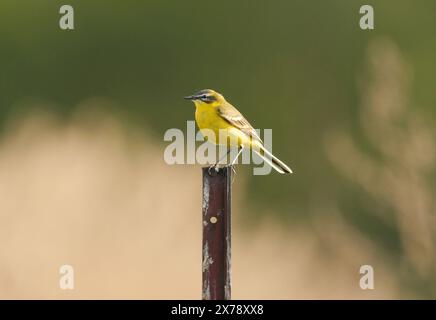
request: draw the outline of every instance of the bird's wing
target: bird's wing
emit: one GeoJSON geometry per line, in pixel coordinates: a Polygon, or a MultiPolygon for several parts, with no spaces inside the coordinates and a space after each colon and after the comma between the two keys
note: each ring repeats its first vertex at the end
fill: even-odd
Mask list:
{"type": "Polygon", "coordinates": [[[232,104],[227,103],[220,106],[218,110],[219,115],[232,125],[234,126],[250,137],[263,143],[261,139],[257,133],[248,121],[242,115],[236,108],[231,105],[232,104]]]}

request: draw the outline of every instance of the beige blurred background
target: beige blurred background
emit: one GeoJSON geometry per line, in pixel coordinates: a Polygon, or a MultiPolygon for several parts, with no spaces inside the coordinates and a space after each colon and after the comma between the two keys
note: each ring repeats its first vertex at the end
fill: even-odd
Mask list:
{"type": "MultiPolygon", "coordinates": [[[[0,220],[0,298],[39,299],[127,298],[140,299],[199,299],[201,294],[201,169],[193,166],[168,166],[163,161],[163,153],[159,141],[147,140],[133,132],[127,133],[114,119],[98,113],[88,114],[82,110],[67,124],[60,125],[55,117],[45,114],[39,114],[14,122],[2,140],[0,147],[0,220]],[[61,290],[59,269],[64,263],[74,267],[75,290],[61,290]]],[[[381,256],[377,255],[370,242],[359,236],[343,221],[334,205],[312,208],[329,212],[328,219],[314,219],[304,226],[285,226],[268,213],[254,224],[241,218],[245,211],[241,196],[245,191],[246,176],[238,173],[234,186],[233,275],[233,299],[347,298],[395,298],[398,294],[395,282],[381,256]],[[376,291],[362,291],[359,286],[359,269],[362,264],[372,264],[376,271],[376,291]]],[[[85,102],[84,110],[103,101],[94,100],[85,102]]]]}

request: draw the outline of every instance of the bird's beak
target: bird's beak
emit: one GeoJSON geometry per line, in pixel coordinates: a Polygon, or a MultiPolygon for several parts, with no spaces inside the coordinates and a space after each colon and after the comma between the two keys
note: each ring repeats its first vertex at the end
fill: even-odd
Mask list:
{"type": "Polygon", "coordinates": [[[196,99],[196,96],[192,95],[188,96],[185,96],[184,99],[188,100],[192,100],[191,101],[196,99]]]}

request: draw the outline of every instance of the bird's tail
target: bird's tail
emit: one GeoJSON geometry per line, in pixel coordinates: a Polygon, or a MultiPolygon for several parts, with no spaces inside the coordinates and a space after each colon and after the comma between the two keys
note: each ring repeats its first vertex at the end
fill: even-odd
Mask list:
{"type": "Polygon", "coordinates": [[[276,157],[266,149],[262,146],[260,146],[260,149],[254,148],[253,149],[261,158],[277,171],[282,174],[288,174],[292,173],[292,170],[283,162],[276,157]]]}

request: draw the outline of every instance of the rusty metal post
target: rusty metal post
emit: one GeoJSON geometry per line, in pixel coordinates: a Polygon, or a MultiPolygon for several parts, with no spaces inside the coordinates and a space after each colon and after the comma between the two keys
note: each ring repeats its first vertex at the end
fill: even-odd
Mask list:
{"type": "Polygon", "coordinates": [[[232,169],[229,167],[219,168],[218,173],[213,169],[209,170],[207,167],[202,169],[203,175],[203,195],[202,214],[203,236],[202,275],[202,298],[205,300],[229,300],[231,296],[231,283],[230,279],[231,259],[231,191],[232,169]]]}

